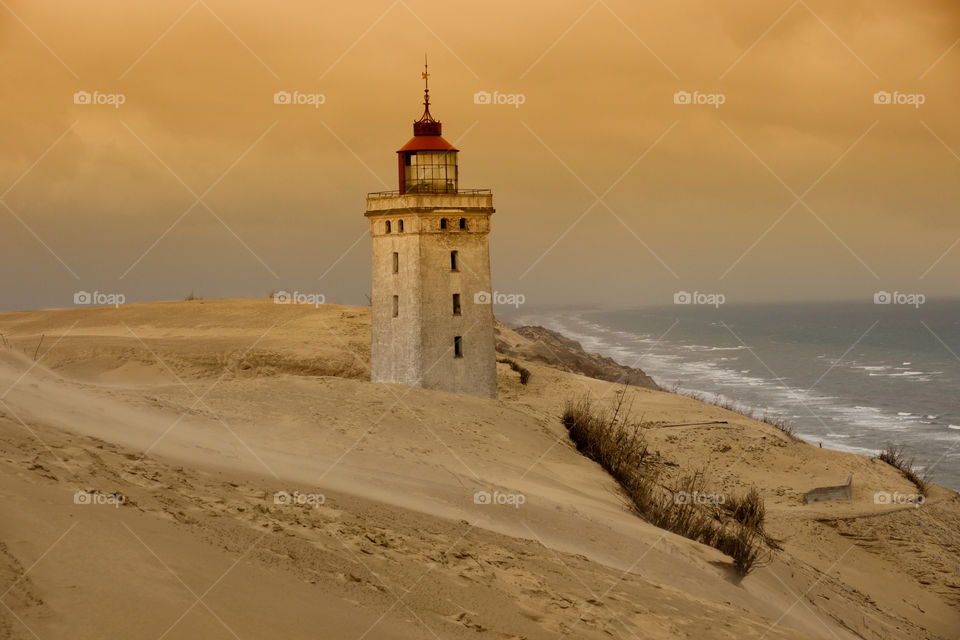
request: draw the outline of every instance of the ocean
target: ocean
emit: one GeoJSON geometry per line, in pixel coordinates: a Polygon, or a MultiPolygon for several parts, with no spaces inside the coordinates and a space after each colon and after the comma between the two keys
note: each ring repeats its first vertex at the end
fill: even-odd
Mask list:
{"type": "Polygon", "coordinates": [[[505,320],[513,324],[539,324],[580,341],[585,348],[643,370],[665,389],[718,395],[764,414],[784,418],[805,441],[835,449],[873,456],[888,443],[904,445],[909,456],[939,484],[960,491],[960,300],[936,300],[917,305],[828,302],[824,303],[733,305],[679,305],[610,311],[582,309],[521,310],[505,320]]]}

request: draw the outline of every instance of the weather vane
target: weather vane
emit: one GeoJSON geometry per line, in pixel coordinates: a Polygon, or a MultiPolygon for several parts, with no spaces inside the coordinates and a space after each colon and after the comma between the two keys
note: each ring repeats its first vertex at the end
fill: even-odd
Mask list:
{"type": "Polygon", "coordinates": [[[424,71],[421,75],[425,82],[425,107],[429,107],[429,75],[428,66],[427,56],[426,52],[424,58],[425,62],[424,67],[424,71]]]}

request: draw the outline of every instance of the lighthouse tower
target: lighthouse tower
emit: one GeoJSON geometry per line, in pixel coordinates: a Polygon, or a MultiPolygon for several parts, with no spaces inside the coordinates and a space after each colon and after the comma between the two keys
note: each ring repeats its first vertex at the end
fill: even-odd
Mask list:
{"type": "Polygon", "coordinates": [[[399,190],[367,194],[367,212],[372,240],[372,310],[371,379],[375,382],[399,383],[431,389],[495,398],[497,393],[488,238],[493,207],[491,190],[459,189],[458,150],[442,137],[442,124],[430,114],[428,71],[425,63],[424,113],[413,125],[413,138],[397,151],[399,190]]]}

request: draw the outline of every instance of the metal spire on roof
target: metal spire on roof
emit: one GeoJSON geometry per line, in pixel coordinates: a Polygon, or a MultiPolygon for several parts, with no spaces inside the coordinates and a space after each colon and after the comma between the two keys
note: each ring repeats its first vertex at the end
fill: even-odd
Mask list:
{"type": "Polygon", "coordinates": [[[414,123],[414,131],[415,135],[432,135],[437,136],[441,135],[441,123],[434,118],[430,112],[429,81],[430,74],[428,64],[427,55],[425,52],[424,61],[424,70],[421,75],[425,82],[424,97],[424,112],[420,119],[414,123]]]}
{"type": "Polygon", "coordinates": [[[430,74],[429,75],[427,54],[425,52],[424,59],[425,62],[424,67],[424,72],[421,74],[423,79],[425,80],[425,93],[428,101],[428,93],[429,89],[428,82],[430,74]]]}
{"type": "Polygon", "coordinates": [[[425,82],[425,88],[424,92],[425,94],[424,101],[425,111],[425,115],[429,115],[429,75],[427,55],[425,52],[424,59],[424,71],[421,75],[425,82]]]}

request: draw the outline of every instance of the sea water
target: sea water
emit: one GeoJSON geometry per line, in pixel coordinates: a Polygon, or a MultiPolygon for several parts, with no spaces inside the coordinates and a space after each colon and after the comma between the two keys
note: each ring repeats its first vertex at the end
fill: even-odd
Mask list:
{"type": "Polygon", "coordinates": [[[582,309],[525,310],[507,319],[511,324],[540,324],[581,342],[585,349],[610,356],[622,364],[642,369],[664,388],[706,394],[747,406],[756,413],[785,419],[804,440],[827,447],[871,456],[890,443],[903,445],[936,483],[960,490],[960,300],[936,300],[914,305],[833,302],[829,303],[734,305],[681,305],[610,311],[582,309]]]}

